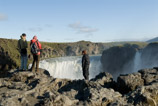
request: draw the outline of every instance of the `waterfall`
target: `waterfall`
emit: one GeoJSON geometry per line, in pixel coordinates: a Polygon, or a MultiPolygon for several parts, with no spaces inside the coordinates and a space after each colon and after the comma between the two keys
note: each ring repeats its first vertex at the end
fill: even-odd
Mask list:
{"type": "MultiPolygon", "coordinates": [[[[74,56],[69,57],[65,57],[53,58],[41,61],[40,60],[40,64],[39,67],[45,69],[49,71],[51,75],[52,76],[56,78],[60,78],[77,79],[83,79],[82,69],[81,65],[81,61],[82,57],[76,56],[74,56]]],[[[90,79],[93,78],[102,71],[102,65],[101,67],[100,57],[102,56],[90,56],[90,62],[91,60],[89,71],[90,77],[89,75],[90,79]]]]}
{"type": "Polygon", "coordinates": [[[134,58],[134,63],[133,72],[136,72],[141,69],[141,52],[139,51],[137,51],[134,58]]]}

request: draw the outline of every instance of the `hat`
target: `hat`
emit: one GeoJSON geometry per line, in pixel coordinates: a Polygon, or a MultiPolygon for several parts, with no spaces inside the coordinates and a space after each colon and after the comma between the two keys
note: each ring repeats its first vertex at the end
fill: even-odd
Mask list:
{"type": "Polygon", "coordinates": [[[22,33],[22,36],[26,36],[26,34],[24,33],[22,33]]]}

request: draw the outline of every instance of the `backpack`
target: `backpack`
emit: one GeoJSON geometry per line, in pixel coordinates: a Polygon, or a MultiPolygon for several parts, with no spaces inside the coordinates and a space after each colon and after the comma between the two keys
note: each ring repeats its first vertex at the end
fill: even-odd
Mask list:
{"type": "Polygon", "coordinates": [[[39,48],[38,42],[37,41],[31,44],[31,52],[32,54],[36,54],[40,51],[39,48]],[[36,44],[37,42],[37,46],[36,44]]]}

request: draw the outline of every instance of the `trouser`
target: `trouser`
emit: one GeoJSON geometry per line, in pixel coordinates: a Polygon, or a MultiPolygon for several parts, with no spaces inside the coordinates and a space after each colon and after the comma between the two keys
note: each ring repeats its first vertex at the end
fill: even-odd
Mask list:
{"type": "Polygon", "coordinates": [[[83,75],[86,80],[89,80],[89,66],[85,67],[83,69],[83,75]]]}
{"type": "Polygon", "coordinates": [[[31,69],[33,72],[35,69],[35,63],[36,65],[36,71],[38,71],[40,58],[40,55],[33,55],[33,61],[31,69]]]}
{"type": "Polygon", "coordinates": [[[25,54],[21,53],[21,65],[20,70],[26,70],[27,68],[27,54],[25,54]]]}

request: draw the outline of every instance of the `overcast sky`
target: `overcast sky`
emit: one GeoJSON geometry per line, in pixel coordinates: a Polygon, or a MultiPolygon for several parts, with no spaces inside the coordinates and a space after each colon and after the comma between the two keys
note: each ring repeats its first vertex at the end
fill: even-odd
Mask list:
{"type": "Polygon", "coordinates": [[[26,32],[27,36],[27,40],[29,40],[35,35],[37,35],[40,41],[59,42],[71,42],[83,40],[97,42],[120,41],[131,40],[141,40],[153,38],[158,36],[158,0],[0,0],[0,38],[8,38],[19,39],[21,34],[26,32]]]}

